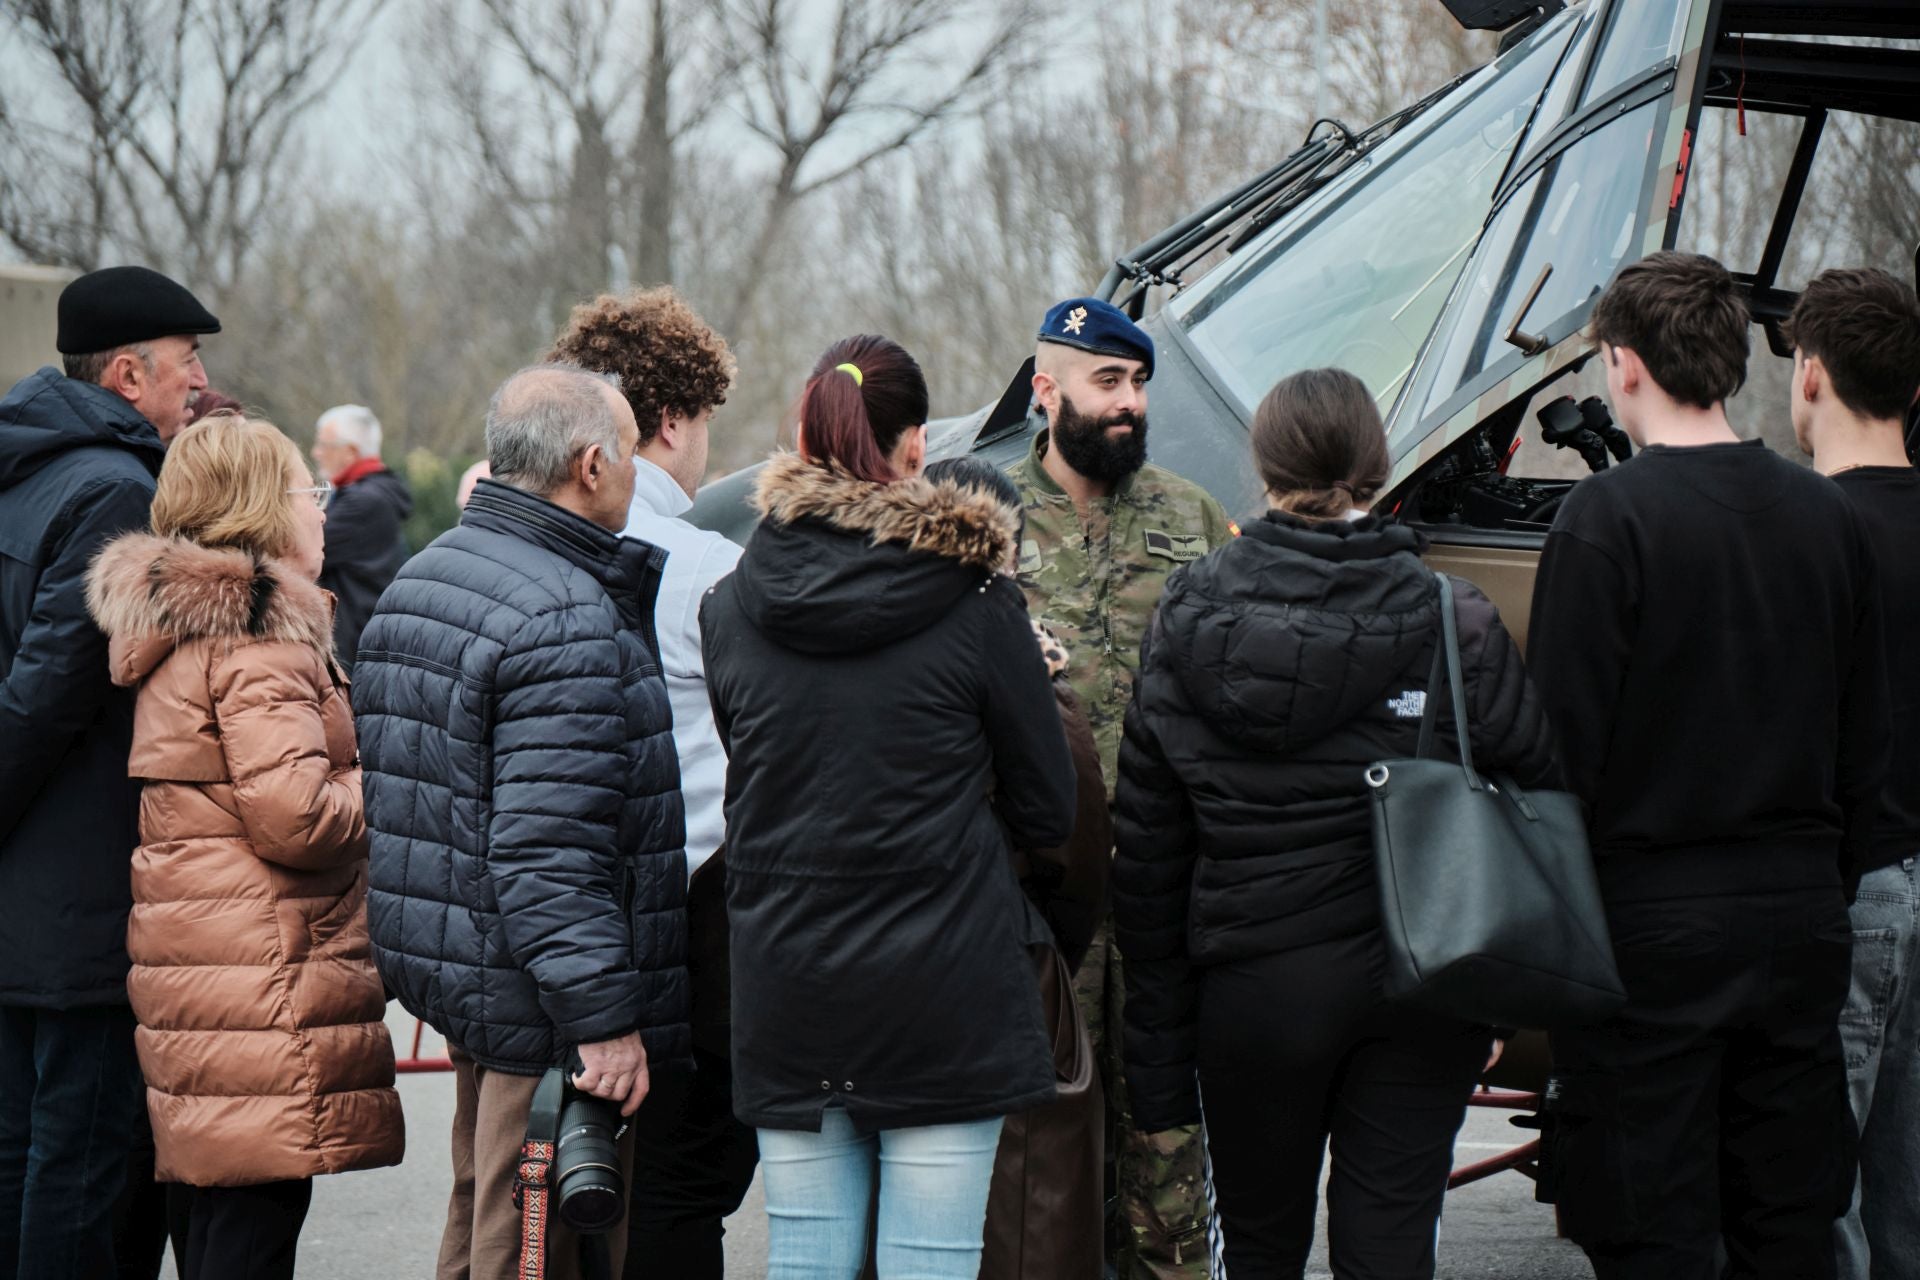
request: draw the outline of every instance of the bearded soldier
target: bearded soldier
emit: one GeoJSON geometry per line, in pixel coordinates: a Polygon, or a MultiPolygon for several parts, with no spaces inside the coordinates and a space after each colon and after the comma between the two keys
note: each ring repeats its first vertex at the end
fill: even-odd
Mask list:
{"type": "MultiPolygon", "coordinates": [[[[1152,339],[1121,311],[1096,298],[1075,298],[1050,309],[1038,334],[1032,396],[1043,421],[1026,458],[1011,472],[1021,490],[1026,522],[1018,569],[1032,615],[1068,642],[1070,680],[1092,726],[1111,803],[1123,717],[1132,692],[1140,645],[1169,572],[1221,545],[1237,532],[1219,503],[1198,486],[1146,461],[1147,389],[1155,365],[1152,339]]],[[[1123,977],[1109,922],[1102,927],[1074,981],[1114,1112],[1111,1144],[1125,1229],[1115,1256],[1120,1280],[1187,1280],[1208,1275],[1204,1152],[1198,1127],[1147,1134],[1131,1130],[1121,1069],[1123,977]]]]}

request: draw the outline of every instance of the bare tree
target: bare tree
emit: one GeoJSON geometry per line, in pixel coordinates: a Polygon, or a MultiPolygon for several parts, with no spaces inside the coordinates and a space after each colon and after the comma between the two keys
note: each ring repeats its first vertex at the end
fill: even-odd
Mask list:
{"type": "Polygon", "coordinates": [[[723,0],[722,36],[740,82],[738,108],[746,127],[772,149],[775,165],[729,300],[719,313],[724,328],[738,329],[762,288],[787,221],[801,202],[908,148],[946,121],[977,111],[1027,65],[1022,58],[1036,45],[1037,10],[1030,0],[837,0],[826,23],[805,21],[795,0],[723,0]],[[805,31],[824,27],[825,41],[806,40],[805,31]],[[808,44],[825,45],[809,55],[808,44]]]}
{"type": "MultiPolygon", "coordinates": [[[[455,271],[495,271],[499,295],[542,314],[549,331],[574,301],[629,280],[677,284],[747,354],[746,371],[725,412],[721,435],[739,431],[746,457],[770,443],[796,370],[811,358],[782,316],[801,297],[814,302],[795,263],[799,246],[831,253],[842,244],[828,218],[797,226],[796,210],[818,194],[914,149],[943,125],[977,112],[1018,73],[1025,49],[1040,47],[1028,0],[634,0],[429,0],[430,64],[423,86],[443,138],[455,142],[458,172],[451,175],[422,147],[419,209],[437,224],[429,239],[467,248],[455,271]],[[471,191],[474,201],[447,201],[447,191],[471,191]]],[[[826,271],[817,284],[830,292],[838,272],[826,271]]]]}
{"type": "Polygon", "coordinates": [[[715,109],[731,68],[714,53],[712,0],[435,0],[427,7],[430,88],[450,117],[451,131],[485,200],[497,201],[526,254],[540,261],[551,312],[604,289],[623,273],[650,283],[675,278],[681,146],[715,109]]]}
{"type": "Polygon", "coordinates": [[[0,233],[35,257],[86,268],[114,249],[173,267],[217,293],[234,284],[282,200],[297,157],[294,144],[302,118],[335,81],[382,0],[0,0],[0,14],[14,26],[33,55],[38,80],[0,108],[0,170],[12,175],[0,197],[0,233]],[[27,115],[21,100],[29,96],[46,114],[27,115]]]}
{"type": "Polygon", "coordinates": [[[1320,111],[1356,127],[1375,121],[1494,55],[1496,35],[1463,29],[1438,3],[1327,5],[1324,46],[1318,43],[1313,0],[1196,0],[1194,21],[1209,34],[1221,51],[1221,66],[1238,93],[1271,103],[1304,126],[1311,121],[1317,98],[1320,111]]]}
{"type": "MultiPolygon", "coordinates": [[[[1832,111],[1825,121],[1807,182],[1798,195],[1775,285],[1795,290],[1820,271],[1835,266],[1877,265],[1906,279],[1913,269],[1912,253],[1920,240],[1920,214],[1912,195],[1920,186],[1920,124],[1832,111]]],[[[1780,208],[1794,152],[1807,126],[1802,118],[1765,112],[1709,107],[1701,115],[1677,242],[1679,247],[1713,255],[1737,273],[1757,270],[1780,208]]],[[[1754,432],[1787,457],[1801,457],[1788,414],[1791,361],[1773,355],[1766,344],[1756,340],[1749,358],[1747,383],[1730,404],[1736,423],[1754,432]]]]}
{"type": "Polygon", "coordinates": [[[1830,257],[1813,268],[1863,262],[1879,265],[1907,279],[1915,269],[1915,256],[1920,250],[1920,125],[1910,121],[1850,116],[1838,119],[1834,203],[1841,205],[1849,252],[1843,259],[1830,257]]]}
{"type": "Polygon", "coordinates": [[[976,146],[926,149],[872,168],[836,202],[838,235],[860,252],[845,254],[836,293],[851,325],[882,327],[924,356],[937,413],[965,413],[997,395],[1031,348],[1036,324],[1050,301],[1091,288],[1119,255],[1296,146],[1302,125],[1275,120],[1275,104],[1246,102],[1228,91],[1221,48],[1206,32],[1212,0],[1128,1],[1083,44],[1059,52],[1046,73],[1024,79],[997,97],[976,146]]]}

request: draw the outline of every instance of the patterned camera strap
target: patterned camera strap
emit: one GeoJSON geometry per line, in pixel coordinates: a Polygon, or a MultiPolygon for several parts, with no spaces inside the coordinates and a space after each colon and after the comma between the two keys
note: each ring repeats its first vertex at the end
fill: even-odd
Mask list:
{"type": "Polygon", "coordinates": [[[551,1191],[548,1179],[556,1144],[550,1141],[529,1138],[523,1143],[514,1188],[514,1199],[521,1211],[521,1244],[517,1280],[544,1280],[547,1257],[546,1241],[551,1191]]]}

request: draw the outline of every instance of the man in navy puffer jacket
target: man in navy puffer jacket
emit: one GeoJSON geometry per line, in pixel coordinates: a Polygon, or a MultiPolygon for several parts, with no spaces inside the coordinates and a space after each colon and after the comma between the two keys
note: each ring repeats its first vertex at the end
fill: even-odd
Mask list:
{"type": "MultiPolygon", "coordinates": [[[[448,1037],[456,1064],[455,1181],[439,1272],[485,1278],[515,1275],[520,1217],[511,1197],[529,1103],[540,1073],[580,1053],[576,1087],[634,1111],[646,1094],[649,1068],[690,1061],[682,800],[652,616],[664,551],[622,536],[634,483],[635,422],[613,379],[558,365],[516,373],[495,395],[486,420],[492,480],[479,483],[459,524],[412,559],[386,591],[360,640],[354,690],[372,844],[369,913],[378,967],[404,1005],[448,1037]]],[[[574,1274],[576,1243],[555,1216],[548,1226],[549,1277],[574,1274]]],[[[618,1274],[624,1233],[607,1236],[618,1274]]]]}
{"type": "MultiPolygon", "coordinates": [[[[76,1280],[113,1275],[131,1243],[109,1228],[145,1114],[126,985],[131,853],[138,843],[139,781],[127,775],[134,716],[132,691],[115,689],[108,677],[105,637],[87,613],[86,569],[103,544],[120,534],[145,527],[166,445],[182,428],[207,381],[198,351],[201,335],[219,332],[220,324],[184,286],[148,268],[121,265],[82,275],[61,291],[56,342],[64,367],[40,369],[0,397],[0,904],[0,1211],[0,1276],[76,1280]]],[[[149,1138],[144,1159],[149,1188],[152,1158],[149,1138]]]]}

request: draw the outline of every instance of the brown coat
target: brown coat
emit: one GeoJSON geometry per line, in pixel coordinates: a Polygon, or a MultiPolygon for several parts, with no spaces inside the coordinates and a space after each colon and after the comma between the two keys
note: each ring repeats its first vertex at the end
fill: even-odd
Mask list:
{"type": "Polygon", "coordinates": [[[404,1152],[403,1126],[381,984],[371,960],[365,905],[367,842],[351,710],[331,654],[330,600],[281,563],[181,540],[133,533],[108,544],[89,574],[88,605],[109,639],[113,681],[139,688],[129,775],[143,779],[139,849],[133,854],[129,992],[155,1138],[158,1178],[199,1186],[240,1185],[395,1164],[404,1152]]]}
{"type": "Polygon", "coordinates": [[[1087,1030],[1072,989],[1072,977],[1104,912],[1112,845],[1112,830],[1097,750],[1089,724],[1063,674],[1067,656],[1057,640],[1036,625],[1054,680],[1054,691],[1076,769],[1078,802],[1073,836],[1064,847],[1020,855],[1023,884],[1053,936],[1030,937],[1029,950],[1051,1039],[1058,1092],[1050,1103],[1006,1118],[998,1148],[987,1213],[980,1280],[1096,1280],[1103,1274],[1103,1159],[1104,1100],[1087,1030]]]}

